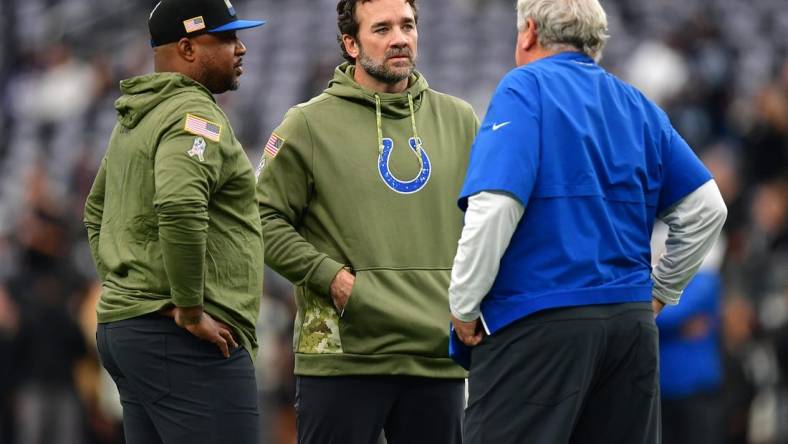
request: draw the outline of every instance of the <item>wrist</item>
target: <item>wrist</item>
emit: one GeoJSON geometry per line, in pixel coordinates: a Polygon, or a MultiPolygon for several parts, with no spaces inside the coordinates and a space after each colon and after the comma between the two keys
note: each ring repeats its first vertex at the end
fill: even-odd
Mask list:
{"type": "Polygon", "coordinates": [[[326,295],[330,295],[330,287],[337,275],[345,265],[334,260],[326,256],[320,263],[313,273],[308,278],[308,286],[320,294],[326,295]]]}
{"type": "Polygon", "coordinates": [[[199,323],[203,315],[203,308],[201,304],[197,306],[189,307],[176,307],[175,312],[175,318],[176,324],[182,327],[189,325],[193,325],[199,323]]]}
{"type": "Polygon", "coordinates": [[[467,323],[472,322],[480,318],[480,311],[477,307],[477,309],[467,313],[462,313],[450,307],[450,311],[452,315],[456,320],[467,323]]]}

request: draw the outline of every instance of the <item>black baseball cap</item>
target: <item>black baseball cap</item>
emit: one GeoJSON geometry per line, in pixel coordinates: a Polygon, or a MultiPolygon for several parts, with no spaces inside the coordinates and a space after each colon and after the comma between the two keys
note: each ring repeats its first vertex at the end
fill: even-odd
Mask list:
{"type": "Polygon", "coordinates": [[[161,0],[152,10],[149,19],[149,29],[151,37],[151,43],[153,47],[178,41],[183,37],[195,36],[204,33],[214,33],[251,28],[263,25],[266,21],[256,20],[238,20],[236,12],[230,0],[161,0]]]}

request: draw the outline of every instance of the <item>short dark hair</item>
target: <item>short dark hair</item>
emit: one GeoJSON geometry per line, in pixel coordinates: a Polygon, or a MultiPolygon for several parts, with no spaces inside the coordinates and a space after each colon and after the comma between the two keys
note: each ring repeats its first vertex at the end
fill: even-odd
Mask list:
{"type": "MultiPolygon", "coordinates": [[[[356,15],[356,6],[360,3],[365,3],[373,0],[339,0],[337,7],[337,22],[339,31],[337,39],[341,49],[342,56],[351,64],[355,64],[355,58],[349,55],[345,48],[342,36],[347,34],[357,39],[359,28],[359,24],[356,15]]],[[[415,19],[418,23],[418,9],[416,5],[416,0],[404,0],[410,5],[413,10],[415,19]]]]}

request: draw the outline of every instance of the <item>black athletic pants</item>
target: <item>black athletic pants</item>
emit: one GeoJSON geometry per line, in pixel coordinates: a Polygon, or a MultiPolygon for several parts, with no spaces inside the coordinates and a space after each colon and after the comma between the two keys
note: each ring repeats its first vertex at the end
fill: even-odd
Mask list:
{"type": "Polygon", "coordinates": [[[383,429],[388,444],[461,444],[461,420],[464,401],[464,381],[460,379],[441,379],[399,376],[312,377],[298,376],[296,391],[297,433],[299,444],[376,444],[383,429]]]}
{"type": "Polygon", "coordinates": [[[98,325],[97,344],[102,363],[114,380],[119,390],[123,411],[124,434],[127,444],[212,444],[217,443],[258,444],[259,426],[256,385],[253,364],[247,351],[240,346],[231,351],[231,358],[225,359],[215,345],[198,339],[175,324],[173,319],[157,315],[146,316],[98,325]]]}
{"type": "Polygon", "coordinates": [[[472,350],[469,380],[469,397],[464,426],[465,444],[560,444],[564,443],[593,444],[656,444],[660,442],[658,335],[650,303],[627,303],[566,308],[549,310],[528,316],[485,338],[472,350]]]}

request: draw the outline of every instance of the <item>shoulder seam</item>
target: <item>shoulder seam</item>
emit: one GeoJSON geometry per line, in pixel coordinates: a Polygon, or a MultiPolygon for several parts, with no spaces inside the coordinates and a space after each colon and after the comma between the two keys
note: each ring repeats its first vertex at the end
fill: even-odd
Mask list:
{"type": "Polygon", "coordinates": [[[306,102],[298,104],[292,107],[301,110],[308,108],[326,101],[331,99],[333,96],[325,93],[321,93],[321,94],[313,98],[306,102]],[[326,97],[320,97],[324,95],[326,97]]]}

